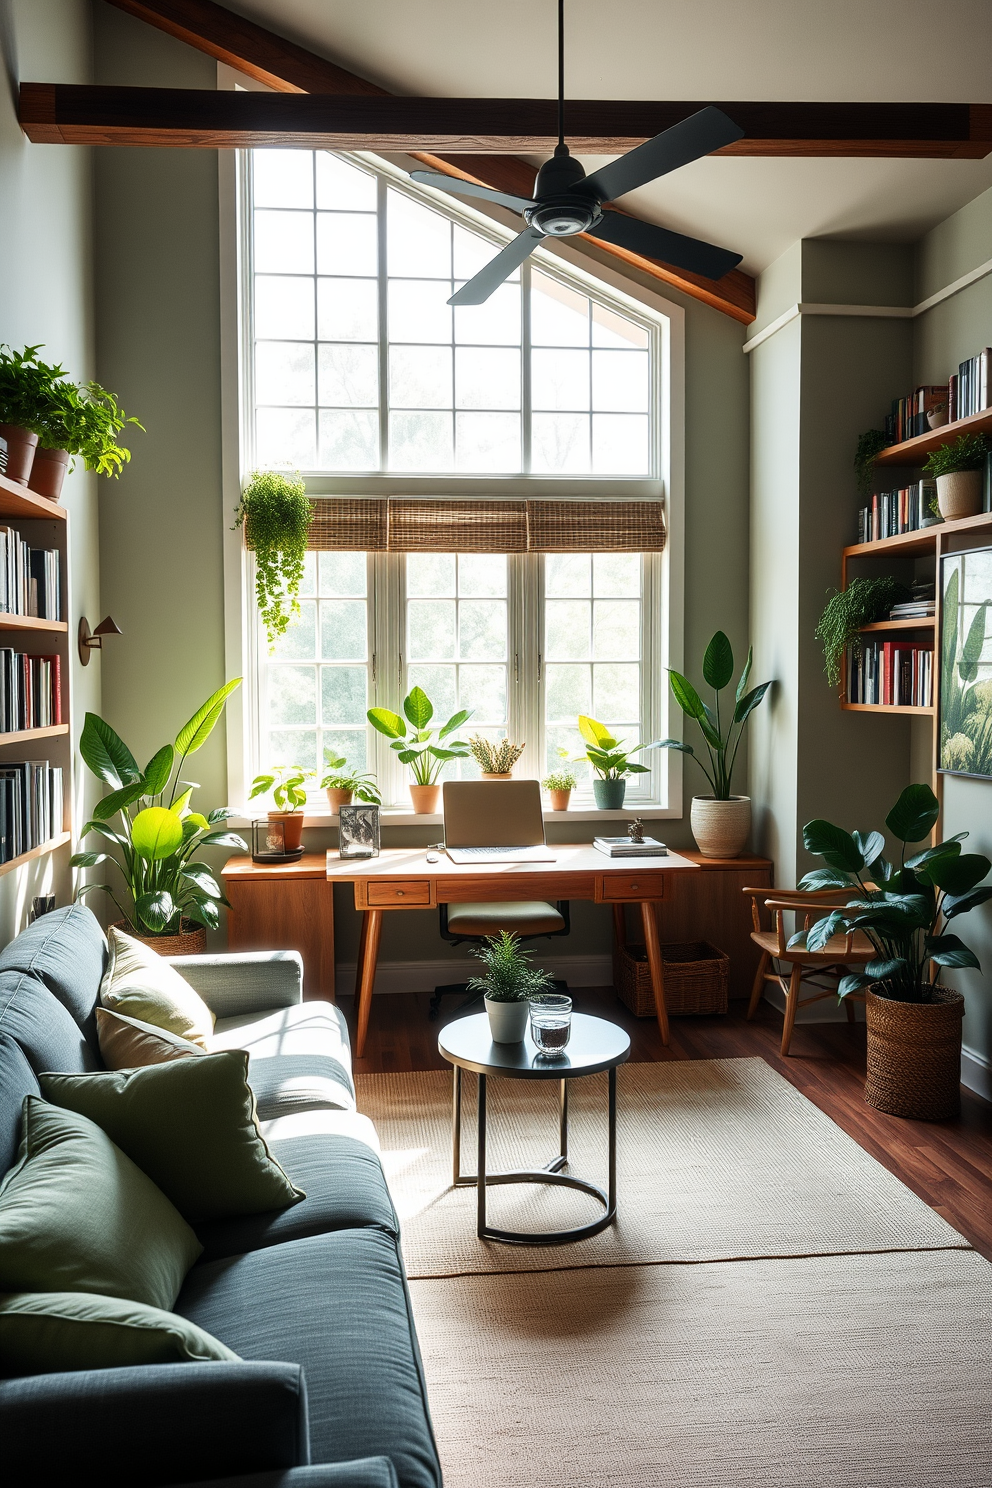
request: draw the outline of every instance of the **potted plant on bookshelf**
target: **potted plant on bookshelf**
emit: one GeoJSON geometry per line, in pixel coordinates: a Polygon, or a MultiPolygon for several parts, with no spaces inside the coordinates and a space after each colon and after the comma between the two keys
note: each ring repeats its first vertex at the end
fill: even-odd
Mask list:
{"type": "Polygon", "coordinates": [[[560,748],[558,752],[562,760],[561,764],[547,775],[542,782],[543,788],[548,792],[552,811],[568,811],[571,792],[577,787],[577,779],[569,761],[568,752],[560,748]]]}
{"type": "Polygon", "coordinates": [[[992,865],[987,857],[960,851],[966,832],[906,858],[906,845],[920,843],[930,834],[940,814],[938,801],[928,784],[908,785],[885,820],[889,832],[901,845],[898,866],[886,860],[881,832],[851,833],[818,819],[804,826],[804,846],[828,865],[804,877],[802,889],[851,888],[853,898],[789,942],[804,942],[808,950],[821,950],[834,933],[862,933],[870,940],[875,956],[861,971],[843,977],[838,988],[841,999],[865,990],[868,1047],[865,1097],[869,1104],[889,1114],[938,1121],[958,1113],[963,995],[933,982],[930,968],[981,968],[975,955],[948,927],[951,921],[992,898],[992,885],[984,882],[992,865]]]}
{"type": "Polygon", "coordinates": [[[512,774],[512,768],[523,752],[525,746],[516,744],[504,739],[495,743],[478,736],[472,736],[469,741],[470,752],[480,767],[482,778],[489,779],[509,779],[512,774]]]}
{"type": "Polygon", "coordinates": [[[523,949],[519,937],[507,931],[502,931],[488,938],[482,947],[472,949],[471,953],[483,962],[486,974],[468,979],[466,984],[469,991],[483,994],[493,1042],[507,1044],[521,1042],[526,1034],[530,998],[549,989],[555,982],[551,974],[530,964],[531,952],[523,949]]]}
{"type": "Polygon", "coordinates": [[[938,505],[944,520],[953,520],[979,514],[982,504],[982,472],[989,443],[983,434],[961,434],[953,444],[942,445],[930,453],[924,466],[924,474],[936,479],[938,505]]]}
{"type": "Polygon", "coordinates": [[[236,525],[243,525],[246,546],[254,553],[256,600],[271,648],[299,612],[298,597],[304,574],[312,507],[302,478],[275,471],[256,471],[251,476],[238,504],[236,525]]]}
{"type": "Polygon", "coordinates": [[[27,487],[38,443],[40,422],[52,399],[52,390],[64,376],[64,368],[37,360],[41,345],[25,347],[22,351],[15,351],[7,345],[0,345],[0,434],[7,442],[7,456],[6,475],[9,480],[27,487]]]}
{"type": "Polygon", "coordinates": [[[346,756],[339,756],[329,748],[324,748],[325,773],[320,783],[327,793],[328,801],[332,811],[337,812],[342,805],[350,805],[355,797],[362,802],[381,806],[381,794],[373,773],[359,773],[349,766],[346,756]]]}
{"type": "Polygon", "coordinates": [[[587,759],[594,772],[593,791],[597,809],[617,810],[623,807],[627,777],[632,774],[649,773],[648,767],[634,761],[629,757],[640,750],[659,747],[658,741],[626,747],[623,740],[616,739],[601,722],[585,715],[579,715],[577,720],[579,732],[587,745],[585,754],[579,758],[587,759]]]}
{"type": "Polygon", "coordinates": [[[718,630],[709,643],[704,654],[702,669],[704,681],[714,690],[713,707],[703,702],[694,686],[681,674],[669,668],[671,691],[684,714],[697,723],[707,750],[707,763],[697,756],[691,746],[675,738],[660,741],[662,747],[676,750],[693,758],[703,771],[712,788],[712,793],[693,797],[690,814],[692,833],[700,850],[707,858],[736,858],[743,850],[750,830],[751,812],[750,797],[732,794],[732,777],[747,719],[763,699],[772,683],[766,681],[748,692],[747,687],[752,667],[751,648],[737,684],[734,709],[725,730],[723,725],[720,694],[732,679],[735,663],[731,643],[725,634],[718,630]]]}
{"type": "Polygon", "coordinates": [[[74,456],[80,456],[87,470],[110,477],[118,477],[131,456],[129,450],[119,443],[119,436],[128,423],[144,431],[144,427],[135,417],[128,417],[118,405],[116,397],[94,382],[79,385],[63,380],[52,385],[50,403],[39,419],[39,440],[32,467],[29,485],[31,490],[54,501],[59,499],[65,474],[74,456]]]}
{"type": "Polygon", "coordinates": [[[815,634],[823,643],[826,675],[831,686],[839,686],[843,657],[850,646],[858,655],[862,646],[861,627],[885,619],[894,605],[910,599],[910,591],[896,579],[889,576],[877,578],[854,578],[846,589],[832,594],[819,620],[815,634]]]}
{"type": "Polygon", "coordinates": [[[116,866],[123,884],[86,883],[77,890],[77,898],[95,889],[107,893],[122,915],[119,927],[167,956],[201,953],[205,948],[205,930],[219,925],[220,907],[228,904],[211,868],[195,858],[205,847],[248,849],[244,839],[221,826],[234,812],[222,807],[203,815],[189,807],[194,786],[181,778],[187,758],[207,741],[223,711],[227,698],[241,682],[239,678],[222,686],[200,707],[178,733],[174,743],[162,745],[142,771],[128,747],[104,719],[87,712],[80,738],[79,752],[87,766],[111,791],[98,802],[80,837],[96,833],[110,845],[107,851],[80,851],[69,860],[74,868],[89,868],[108,862],[116,866]]]}
{"type": "Polygon", "coordinates": [[[471,746],[465,741],[449,737],[471,716],[471,710],[459,710],[440,728],[429,727],[435,711],[425,691],[416,685],[403,701],[403,716],[383,707],[368,710],[367,717],[374,728],[389,739],[401,762],[410,766],[413,780],[409,787],[415,814],[430,814],[436,811],[440,788],[438,780],[445,763],[451,759],[468,757],[471,746]]]}
{"type": "Polygon", "coordinates": [[[250,800],[271,793],[275,809],[267,813],[270,824],[280,824],[283,838],[284,849],[287,853],[296,851],[301,847],[304,818],[303,808],[307,798],[306,781],[316,773],[294,764],[273,767],[272,771],[255,776],[249,795],[250,800]]]}

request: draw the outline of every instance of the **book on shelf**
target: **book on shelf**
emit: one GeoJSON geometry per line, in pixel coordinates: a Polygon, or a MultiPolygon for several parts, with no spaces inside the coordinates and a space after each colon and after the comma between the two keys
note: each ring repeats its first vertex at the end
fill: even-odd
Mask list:
{"type": "Polygon", "coordinates": [[[927,415],[931,412],[944,408],[948,399],[948,384],[919,386],[907,397],[894,399],[885,423],[885,433],[892,443],[900,443],[929,431],[930,426],[927,415]]]}
{"type": "Polygon", "coordinates": [[[921,529],[925,518],[930,515],[931,500],[936,498],[936,485],[932,479],[922,479],[894,491],[874,493],[869,504],[858,512],[857,531],[857,543],[864,543],[877,541],[921,529]]]}
{"type": "Polygon", "coordinates": [[[0,863],[5,863],[22,854],[49,841],[63,830],[63,769],[43,760],[9,762],[0,769],[0,863]]]}
{"type": "Polygon", "coordinates": [[[35,728],[51,727],[62,723],[61,659],[58,655],[36,656],[24,654],[9,648],[0,648],[0,734],[35,728]]]}
{"type": "Polygon", "coordinates": [[[927,643],[877,640],[864,642],[860,648],[849,647],[847,658],[847,702],[865,705],[930,707],[932,703],[933,685],[933,645],[927,643]]]}
{"type": "Polygon", "coordinates": [[[596,836],[593,843],[594,847],[611,858],[634,858],[667,855],[668,851],[666,844],[647,837],[638,842],[630,837],[608,837],[596,836]]]}
{"type": "Polygon", "coordinates": [[[0,612],[57,621],[63,620],[61,598],[61,556],[57,549],[32,549],[16,529],[0,524],[0,612]]]}

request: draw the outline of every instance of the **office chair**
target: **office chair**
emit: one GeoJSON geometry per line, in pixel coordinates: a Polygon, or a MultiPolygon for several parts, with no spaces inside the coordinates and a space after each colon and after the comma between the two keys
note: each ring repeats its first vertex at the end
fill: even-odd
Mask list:
{"type": "MultiPolygon", "coordinates": [[[[492,902],[444,904],[439,905],[439,928],[441,937],[452,945],[471,944],[482,945],[485,939],[504,930],[518,936],[521,941],[570,935],[570,907],[568,901],[560,901],[555,905],[545,902],[492,902]]],[[[442,999],[448,995],[462,995],[465,999],[459,1007],[458,1012],[478,1001],[483,994],[470,994],[466,982],[436,986],[430,1004],[429,1017],[433,1022],[439,1018],[442,999]]],[[[555,980],[555,991],[567,992],[567,982],[555,980]]]]}

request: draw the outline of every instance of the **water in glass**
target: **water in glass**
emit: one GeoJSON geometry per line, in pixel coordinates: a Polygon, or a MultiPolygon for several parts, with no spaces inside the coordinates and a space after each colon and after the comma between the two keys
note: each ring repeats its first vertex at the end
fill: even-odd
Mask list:
{"type": "Polygon", "coordinates": [[[572,1000],[567,996],[555,994],[544,994],[531,1000],[530,1009],[531,1036],[538,1050],[539,1057],[554,1058],[562,1055],[570,1039],[572,1000]]]}

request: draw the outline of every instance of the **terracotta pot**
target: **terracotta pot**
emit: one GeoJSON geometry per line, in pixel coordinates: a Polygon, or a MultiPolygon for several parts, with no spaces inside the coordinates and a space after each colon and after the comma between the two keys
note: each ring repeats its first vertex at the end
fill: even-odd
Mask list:
{"type": "Polygon", "coordinates": [[[524,1039],[528,1023],[530,1004],[527,999],[513,1002],[499,1001],[491,1001],[487,995],[484,1001],[489,1020],[492,1039],[494,1043],[507,1044],[519,1043],[524,1039]]]}
{"type": "Polygon", "coordinates": [[[268,819],[269,823],[282,822],[283,832],[284,848],[286,852],[296,851],[302,844],[302,838],[304,814],[301,810],[292,812],[268,812],[268,819]]]}
{"type": "Polygon", "coordinates": [[[596,808],[606,810],[617,810],[623,808],[626,785],[626,778],[612,780],[595,777],[593,781],[593,790],[596,808]]]}
{"type": "Polygon", "coordinates": [[[481,774],[481,778],[485,780],[503,780],[512,778],[512,771],[496,772],[483,772],[481,774]]]}
{"type": "Polygon", "coordinates": [[[153,949],[162,956],[169,957],[204,954],[206,950],[206,929],[185,918],[182,922],[183,932],[177,935],[155,937],[138,934],[128,921],[123,920],[116,922],[114,927],[153,949]]]}
{"type": "Polygon", "coordinates": [[[929,989],[934,1002],[912,1003],[876,994],[870,987],[866,995],[867,1057],[865,1100],[875,1108],[893,1115],[924,1120],[944,1120],[958,1115],[960,1104],[960,1071],[964,999],[960,992],[935,985],[929,989]]]}
{"type": "Polygon", "coordinates": [[[70,458],[69,453],[64,450],[37,448],[35,454],[28,484],[30,490],[53,501],[58,501],[70,458]]]}
{"type": "Polygon", "coordinates": [[[748,796],[735,796],[722,800],[710,795],[692,797],[690,816],[691,829],[699,850],[704,856],[717,859],[731,859],[739,856],[745,847],[750,829],[751,815],[751,802],[748,796]]]}
{"type": "Polygon", "coordinates": [[[942,516],[948,521],[979,514],[982,503],[982,482],[983,474],[980,469],[954,472],[936,477],[938,505],[942,516]]]}
{"type": "Polygon", "coordinates": [[[7,457],[6,478],[26,487],[30,475],[38,441],[38,435],[19,426],[0,423],[0,433],[7,442],[7,457]]]}
{"type": "Polygon", "coordinates": [[[426,785],[409,784],[409,790],[415,814],[433,814],[437,812],[441,789],[440,785],[426,785]]]}
{"type": "Polygon", "coordinates": [[[563,790],[548,790],[549,798],[552,811],[568,811],[571,792],[570,788],[563,790]]]}
{"type": "Polygon", "coordinates": [[[336,813],[342,805],[348,805],[352,804],[353,791],[328,787],[326,793],[331,810],[336,813]]]}

